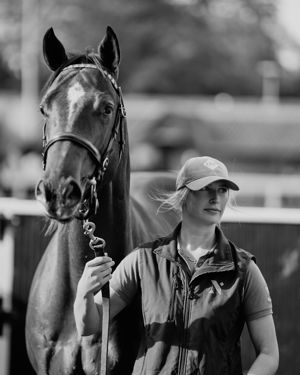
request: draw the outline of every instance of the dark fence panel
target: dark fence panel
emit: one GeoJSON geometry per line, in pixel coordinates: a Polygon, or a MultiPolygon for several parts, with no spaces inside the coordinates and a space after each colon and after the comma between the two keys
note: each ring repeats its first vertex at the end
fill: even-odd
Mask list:
{"type": "MultiPolygon", "coordinates": [[[[300,363],[300,357],[298,353],[300,345],[300,326],[299,322],[300,300],[300,225],[294,224],[240,223],[224,223],[222,226],[225,233],[230,238],[239,246],[251,252],[256,256],[257,262],[268,284],[272,299],[273,305],[274,319],[276,327],[280,353],[280,363],[278,374],[283,375],[295,375],[299,373],[300,363]]],[[[249,350],[248,344],[243,350],[246,363],[248,364],[253,354],[253,350],[249,350]]]]}
{"type": "Polygon", "coordinates": [[[25,320],[28,297],[31,283],[35,270],[49,239],[45,235],[45,218],[38,216],[16,216],[11,223],[14,226],[15,240],[14,265],[13,292],[13,297],[12,301],[13,307],[13,319],[11,341],[10,375],[21,373],[28,375],[33,375],[35,374],[29,362],[26,350],[25,339],[25,320]]]}
{"type": "MultiPolygon", "coordinates": [[[[295,224],[239,223],[225,222],[222,226],[225,234],[239,246],[251,252],[256,256],[258,264],[269,286],[273,302],[274,317],[280,349],[280,364],[279,375],[297,375],[300,367],[300,357],[297,352],[300,345],[300,326],[298,322],[298,312],[300,308],[300,274],[299,270],[300,258],[300,233],[299,226],[295,224]]],[[[16,374],[20,372],[30,375],[34,374],[27,357],[24,332],[25,314],[30,286],[35,269],[49,239],[44,233],[45,223],[42,217],[30,215],[15,216],[11,224],[1,223],[2,230],[7,225],[14,225],[15,233],[14,279],[13,290],[13,305],[14,315],[12,323],[11,356],[11,361],[10,375],[16,374]]],[[[254,358],[254,352],[246,333],[243,337],[243,356],[246,369],[254,358]]]]}

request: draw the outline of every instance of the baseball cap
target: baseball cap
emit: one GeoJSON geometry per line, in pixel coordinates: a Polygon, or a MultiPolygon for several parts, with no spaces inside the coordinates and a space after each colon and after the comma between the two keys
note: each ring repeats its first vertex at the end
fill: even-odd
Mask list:
{"type": "Polygon", "coordinates": [[[185,186],[194,191],[199,190],[208,185],[216,181],[223,180],[229,188],[233,190],[239,190],[238,185],[230,179],[229,180],[228,171],[226,167],[223,163],[216,159],[208,156],[204,156],[202,157],[195,157],[188,159],[178,173],[176,181],[176,191],[182,188],[185,186]]]}

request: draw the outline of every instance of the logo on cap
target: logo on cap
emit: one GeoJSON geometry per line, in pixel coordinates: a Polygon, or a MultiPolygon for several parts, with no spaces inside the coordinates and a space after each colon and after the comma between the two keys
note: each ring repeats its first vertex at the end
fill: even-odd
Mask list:
{"type": "Polygon", "coordinates": [[[218,163],[213,160],[209,160],[211,159],[207,160],[204,164],[204,166],[205,166],[210,169],[213,170],[217,168],[218,167],[218,163]]]}

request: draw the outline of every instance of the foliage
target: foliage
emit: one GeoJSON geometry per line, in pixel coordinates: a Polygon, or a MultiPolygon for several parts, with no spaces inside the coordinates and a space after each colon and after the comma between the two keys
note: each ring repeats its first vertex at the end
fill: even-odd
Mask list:
{"type": "MultiPolygon", "coordinates": [[[[261,60],[276,60],[276,44],[272,32],[276,26],[276,2],[269,0],[151,0],[131,0],[124,5],[123,0],[102,0],[96,2],[92,0],[54,0],[50,2],[45,0],[29,0],[39,6],[40,14],[39,38],[41,44],[42,36],[48,27],[53,26],[57,35],[69,50],[82,50],[89,46],[96,47],[108,24],[113,27],[119,38],[122,55],[122,66],[120,80],[128,92],[142,93],[189,94],[216,94],[220,92],[227,92],[233,95],[259,95],[261,91],[261,79],[257,64],[261,60]]],[[[13,19],[16,25],[20,22],[20,2],[6,0],[0,7],[0,17],[4,23],[3,28],[9,36],[0,41],[6,52],[4,57],[17,72],[16,64],[11,63],[16,60],[16,49],[7,45],[20,45],[20,41],[9,27],[8,23],[13,19]],[[6,55],[8,50],[12,52],[10,58],[6,55]],[[3,17],[10,13],[10,18],[3,17]]],[[[42,61],[40,44],[39,53],[41,65],[41,81],[44,82],[48,73],[42,61]]]]}

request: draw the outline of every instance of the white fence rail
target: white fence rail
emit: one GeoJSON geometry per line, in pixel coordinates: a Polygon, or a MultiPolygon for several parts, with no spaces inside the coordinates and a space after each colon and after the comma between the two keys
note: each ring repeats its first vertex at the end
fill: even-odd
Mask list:
{"type": "MultiPolygon", "coordinates": [[[[227,208],[224,214],[223,221],[226,222],[253,222],[260,223],[258,222],[267,223],[279,223],[300,224],[300,209],[296,208],[283,208],[261,207],[234,207],[232,208],[227,208]]],[[[17,215],[33,215],[40,216],[44,215],[44,211],[42,205],[38,202],[34,200],[25,200],[13,198],[0,198],[0,215],[2,215],[8,219],[12,218],[17,215]]]]}

